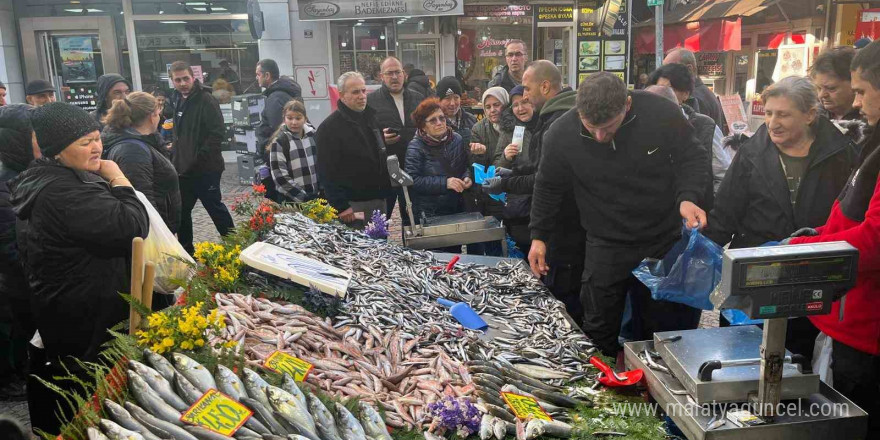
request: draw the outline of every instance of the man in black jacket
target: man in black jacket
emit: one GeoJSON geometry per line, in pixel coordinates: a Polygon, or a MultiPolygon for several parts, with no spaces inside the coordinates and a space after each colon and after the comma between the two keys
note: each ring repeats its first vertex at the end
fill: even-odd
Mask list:
{"type": "Polygon", "coordinates": [[[434,96],[435,95],[430,83],[430,80],[422,69],[412,69],[406,73],[407,79],[405,84],[407,89],[420,94],[426,97],[434,96]]]}
{"type": "Polygon", "coordinates": [[[131,85],[125,78],[120,75],[111,73],[100,76],[97,80],[96,87],[96,96],[97,108],[89,114],[103,127],[103,120],[115,100],[123,99],[131,92],[131,85]]]}
{"type": "Polygon", "coordinates": [[[715,94],[703,83],[698,74],[696,58],[693,52],[689,50],[681,48],[675,48],[663,59],[663,64],[681,64],[685,65],[694,77],[695,88],[692,95],[697,103],[696,111],[712,118],[725,135],[728,131],[726,122],[721,107],[720,102],[715,94]]]}
{"type": "Polygon", "coordinates": [[[220,179],[225,167],[220,146],[226,133],[222,114],[217,100],[212,96],[209,88],[203,86],[195,80],[192,69],[185,61],[172,62],[169,74],[176,90],[171,98],[174,111],[172,162],[179,176],[181,205],[180,228],[177,239],[190,254],[194,253],[192,213],[196,200],[200,200],[221,235],[226,235],[234,226],[232,218],[226,206],[222,201],[220,179]]]}
{"type": "Polygon", "coordinates": [[[284,118],[282,111],[285,104],[294,98],[302,101],[301,87],[295,81],[288,77],[280,75],[280,71],[276,62],[271,59],[263,59],[258,62],[256,68],[256,75],[259,86],[265,88],[263,94],[265,98],[264,107],[260,116],[260,124],[255,131],[258,151],[263,152],[272,135],[280,126],[284,118]]]}
{"type": "Polygon", "coordinates": [[[514,39],[508,41],[505,47],[506,66],[500,69],[489,83],[488,87],[500,86],[509,92],[516,86],[523,82],[523,77],[528,61],[528,55],[525,44],[522,40],[514,39]]]}
{"type": "Polygon", "coordinates": [[[376,112],[367,105],[366,86],[362,75],[356,72],[345,72],[337,81],[340,98],[337,109],[319,127],[316,135],[317,151],[317,171],[328,201],[337,211],[340,219],[351,227],[363,228],[375,209],[383,212],[387,207],[387,199],[392,193],[386,162],[387,156],[382,133],[376,121],[376,112]]]}
{"type": "MultiPolygon", "coordinates": [[[[370,108],[375,111],[378,126],[382,131],[388,155],[396,155],[402,164],[406,163],[405,158],[407,147],[415,134],[416,128],[411,118],[411,114],[425,97],[420,94],[404,88],[405,75],[401,63],[397,58],[392,56],[385,59],[380,66],[383,83],[382,87],[372,92],[367,95],[367,103],[370,108]]],[[[396,191],[388,200],[386,213],[390,217],[394,207],[395,201],[402,197],[402,192],[396,191]]]]}
{"type": "Polygon", "coordinates": [[[583,228],[587,232],[581,302],[584,308],[584,330],[606,355],[615,356],[620,349],[618,339],[627,291],[632,295],[634,331],[638,340],[650,338],[653,332],[697,327],[700,311],[680,304],[653,300],[649,291],[630,273],[646,257],[661,258],[679,238],[682,217],[690,228],[706,224],[706,213],[696,205],[708,176],[704,166],[705,154],[697,144],[692,128],[676,105],[656,95],[639,91],[628,94],[625,84],[614,74],[601,72],[588,77],[579,87],[576,107],[556,120],[544,137],[544,149],[535,184],[530,225],[533,240],[528,262],[537,275],[547,274],[545,242],[554,231],[565,191],[573,190],[583,228]]]}

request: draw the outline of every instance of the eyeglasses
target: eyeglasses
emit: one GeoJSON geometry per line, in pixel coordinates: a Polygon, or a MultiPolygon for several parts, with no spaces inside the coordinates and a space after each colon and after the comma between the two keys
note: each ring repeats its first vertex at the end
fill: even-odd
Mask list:
{"type": "Polygon", "coordinates": [[[437,124],[437,125],[446,123],[446,119],[445,116],[438,116],[426,120],[426,123],[432,125],[437,124]]]}
{"type": "Polygon", "coordinates": [[[393,71],[383,72],[383,75],[389,77],[394,77],[403,75],[404,72],[400,70],[397,70],[393,71]]]}
{"type": "Polygon", "coordinates": [[[521,52],[513,52],[511,53],[507,53],[506,56],[508,58],[518,58],[526,56],[521,52]]]}

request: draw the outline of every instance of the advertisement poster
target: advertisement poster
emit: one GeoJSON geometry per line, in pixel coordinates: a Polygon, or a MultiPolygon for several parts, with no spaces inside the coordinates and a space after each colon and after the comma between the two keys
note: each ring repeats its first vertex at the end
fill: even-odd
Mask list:
{"type": "Polygon", "coordinates": [[[807,72],[807,49],[806,45],[795,45],[791,46],[779,46],[776,63],[773,73],[772,78],[774,82],[790,76],[805,76],[807,72]]]}
{"type": "Polygon", "coordinates": [[[84,83],[96,81],[97,77],[92,42],[92,36],[66,36],[64,37],[54,37],[58,48],[62,69],[62,75],[66,83],[84,83]]]}
{"type": "Polygon", "coordinates": [[[624,82],[628,82],[629,38],[629,18],[626,0],[579,0],[577,26],[578,84],[591,74],[600,71],[606,71],[618,75],[624,82]]]}

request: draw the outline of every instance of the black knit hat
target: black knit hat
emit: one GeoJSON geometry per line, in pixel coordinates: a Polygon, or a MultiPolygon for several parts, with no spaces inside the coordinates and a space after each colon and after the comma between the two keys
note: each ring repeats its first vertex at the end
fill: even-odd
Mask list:
{"type": "Polygon", "coordinates": [[[48,157],[54,157],[78,139],[92,132],[100,130],[100,125],[84,110],[74,105],[60,102],[53,102],[37,108],[33,110],[31,121],[42,155],[48,157]]]}
{"type": "Polygon", "coordinates": [[[436,88],[436,93],[439,98],[442,99],[448,95],[455,94],[461,96],[463,92],[461,84],[458,79],[452,76],[448,76],[443,78],[437,83],[436,88]]]}

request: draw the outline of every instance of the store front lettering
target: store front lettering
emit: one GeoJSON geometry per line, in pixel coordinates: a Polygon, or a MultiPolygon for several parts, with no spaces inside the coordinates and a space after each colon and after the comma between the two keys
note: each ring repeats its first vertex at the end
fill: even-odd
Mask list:
{"type": "Polygon", "coordinates": [[[363,2],[355,5],[355,14],[382,15],[403,13],[407,13],[407,3],[403,0],[391,0],[387,1],[375,1],[363,2]]]}
{"type": "Polygon", "coordinates": [[[423,3],[423,7],[426,11],[433,12],[438,12],[438,13],[451,11],[456,8],[457,4],[458,4],[456,0],[427,0],[423,3]]]}
{"type": "Polygon", "coordinates": [[[340,10],[339,6],[333,3],[327,2],[312,2],[305,7],[304,12],[308,15],[314,17],[330,17],[336,15],[340,10]]]}

